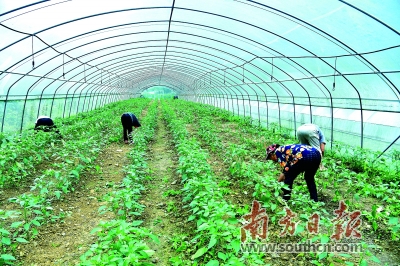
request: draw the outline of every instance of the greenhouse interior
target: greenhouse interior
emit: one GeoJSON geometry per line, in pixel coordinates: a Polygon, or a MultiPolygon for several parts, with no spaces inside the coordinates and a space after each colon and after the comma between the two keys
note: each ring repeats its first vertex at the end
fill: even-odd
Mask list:
{"type": "Polygon", "coordinates": [[[400,2],[396,0],[377,1],[345,0],[332,1],[276,0],[262,1],[240,0],[117,0],[113,1],[95,0],[1,0],[0,5],[0,219],[0,265],[384,265],[400,265],[400,2]]]}

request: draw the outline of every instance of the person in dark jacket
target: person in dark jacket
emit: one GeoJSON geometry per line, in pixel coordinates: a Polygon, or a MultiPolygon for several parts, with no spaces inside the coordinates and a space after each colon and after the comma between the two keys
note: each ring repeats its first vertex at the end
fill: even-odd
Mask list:
{"type": "Polygon", "coordinates": [[[123,128],[123,137],[125,144],[132,143],[133,143],[132,135],[133,127],[136,128],[141,127],[141,125],[138,120],[136,116],[132,113],[128,112],[123,114],[122,113],[121,120],[123,128]]]}
{"type": "Polygon", "coordinates": [[[278,182],[283,182],[289,186],[289,190],[283,189],[284,194],[283,198],[288,201],[291,196],[291,192],[294,180],[299,174],[304,172],[304,177],[310,194],[310,198],[316,202],[318,202],[317,190],[314,177],[318,169],[321,162],[321,152],[316,148],[308,145],[296,144],[281,146],[278,144],[271,144],[266,150],[267,160],[271,160],[278,163],[283,167],[283,171],[278,178],[278,182]]]}
{"type": "Polygon", "coordinates": [[[54,132],[59,135],[60,138],[62,136],[51,118],[47,116],[39,116],[37,120],[36,121],[34,129],[36,131],[41,130],[45,132],[54,132]]]}

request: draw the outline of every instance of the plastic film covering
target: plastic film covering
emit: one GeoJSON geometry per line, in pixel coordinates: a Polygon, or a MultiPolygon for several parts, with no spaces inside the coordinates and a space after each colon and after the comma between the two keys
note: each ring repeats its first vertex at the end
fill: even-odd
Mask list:
{"type": "Polygon", "coordinates": [[[323,129],[329,142],[343,141],[353,145],[380,150],[400,147],[398,142],[400,119],[400,59],[400,4],[397,0],[377,1],[328,1],[279,0],[273,1],[217,0],[97,1],[86,0],[30,1],[2,0],[0,4],[0,117],[2,123],[1,132],[10,132],[31,128],[37,116],[65,117],[97,108],[111,102],[139,96],[149,88],[162,87],[171,89],[182,99],[210,104],[227,109],[238,115],[250,116],[255,122],[265,126],[276,126],[288,129],[293,134],[302,123],[316,123],[323,129]]]}

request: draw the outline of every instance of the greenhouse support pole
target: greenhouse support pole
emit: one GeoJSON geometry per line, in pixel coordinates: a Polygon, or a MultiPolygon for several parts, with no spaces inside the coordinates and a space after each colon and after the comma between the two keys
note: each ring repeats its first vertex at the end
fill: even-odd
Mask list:
{"type": "MultiPolygon", "coordinates": [[[[53,94],[52,98],[51,99],[50,113],[50,117],[53,117],[53,109],[56,97],[56,95],[55,97],[56,93],[57,89],[56,89],[53,94]]],[[[38,112],[39,112],[40,107],[39,105],[38,112]]]]}
{"type": "Polygon", "coordinates": [[[220,88],[219,86],[219,90],[223,93],[221,93],[223,102],[224,102],[223,109],[225,110],[229,110],[229,100],[228,93],[229,89],[225,90],[225,85],[222,85],[225,84],[225,79],[223,84],[222,83],[220,88]],[[228,109],[226,109],[226,100],[228,101],[228,109]],[[226,98],[225,97],[226,95],[226,98]]]}
{"type": "Polygon", "coordinates": [[[214,105],[213,103],[214,107],[217,107],[217,94],[214,94],[213,99],[214,97],[214,105]]]}
{"type": "Polygon", "coordinates": [[[210,105],[212,105],[212,95],[208,88],[204,88],[205,92],[206,90],[206,95],[207,95],[205,104],[210,105]]]}
{"type": "Polygon", "coordinates": [[[252,112],[251,103],[250,96],[248,93],[247,97],[248,95],[249,106],[250,120],[251,122],[252,120],[252,112]]]}
{"type": "Polygon", "coordinates": [[[363,115],[363,109],[361,97],[359,97],[360,103],[360,110],[361,114],[360,112],[361,118],[361,148],[363,148],[364,131],[363,126],[364,122],[363,115]]]}
{"type": "Polygon", "coordinates": [[[112,91],[111,93],[111,91],[107,93],[101,93],[102,97],[101,96],[99,103],[98,101],[98,105],[96,105],[96,109],[100,108],[105,105],[114,101],[116,101],[115,100],[117,96],[116,92],[112,91]]]}
{"type": "Polygon", "coordinates": [[[237,109],[238,113],[238,117],[239,115],[239,105],[240,107],[239,102],[239,98],[238,100],[239,96],[237,94],[236,97],[237,103],[237,107],[238,111],[237,109]]]}
{"type": "Polygon", "coordinates": [[[313,123],[312,108],[311,102],[311,98],[308,93],[307,95],[309,103],[310,115],[310,123],[313,123]]]}
{"type": "Polygon", "coordinates": [[[265,96],[266,109],[267,121],[267,129],[269,126],[269,110],[268,99],[265,93],[264,92],[265,96]]]}
{"type": "Polygon", "coordinates": [[[234,92],[236,98],[233,98],[232,94],[231,96],[232,112],[233,115],[235,115],[234,99],[236,99],[237,103],[238,114],[239,116],[239,104],[238,97],[239,97],[237,93],[233,90],[231,91],[234,92]]]}
{"type": "Polygon", "coordinates": [[[108,93],[107,88],[106,86],[104,89],[104,93],[102,90],[101,106],[103,106],[107,104],[107,100],[110,98],[110,94],[106,93],[107,91],[108,93]]]}
{"type": "MultiPolygon", "coordinates": [[[[88,91],[92,90],[96,90],[97,88],[94,86],[98,85],[97,86],[99,90],[102,87],[98,84],[96,84],[91,86],[93,87],[90,89],[89,90],[86,86],[87,89],[86,90],[85,96],[83,96],[84,100],[83,101],[82,108],[81,112],[85,112],[84,111],[85,106],[86,98],[88,91]]],[[[79,113],[79,108],[82,96],[83,90],[80,90],[80,91],[77,104],[76,113],[76,114],[79,113]]],[[[75,96],[75,91],[74,94],[75,96]]],[[[71,109],[70,112],[71,114],[71,109]]]]}
{"type": "Polygon", "coordinates": [[[260,90],[263,92],[265,98],[266,108],[267,123],[267,129],[269,126],[269,119],[268,115],[269,115],[268,109],[268,105],[267,96],[264,90],[260,90]]]}
{"type": "Polygon", "coordinates": [[[330,99],[331,103],[331,142],[330,147],[331,145],[331,151],[333,148],[333,131],[334,121],[333,104],[333,100],[331,95],[330,99]]]}
{"type": "Polygon", "coordinates": [[[68,114],[68,117],[71,117],[71,113],[74,106],[73,106],[75,102],[75,97],[76,99],[75,95],[75,91],[73,94],[72,92],[71,99],[71,104],[69,108],[69,110],[67,110],[68,114]]]}
{"type": "Polygon", "coordinates": [[[292,95],[293,110],[294,120],[294,138],[296,138],[297,137],[296,132],[297,128],[296,117],[296,108],[294,96],[292,95]]]}
{"type": "Polygon", "coordinates": [[[26,106],[27,98],[29,93],[29,89],[28,89],[26,94],[25,97],[23,107],[21,119],[20,128],[20,133],[22,132],[24,119],[25,110],[26,106]]]}
{"type": "MultiPolygon", "coordinates": [[[[96,91],[98,90],[94,90],[89,93],[89,96],[90,94],[87,106],[87,111],[92,110],[97,108],[97,105],[99,97],[101,97],[101,92],[96,91]]],[[[81,110],[85,110],[85,104],[83,104],[83,109],[81,110]]],[[[87,94],[86,92],[85,99],[86,101],[87,94]]]]}
{"type": "Polygon", "coordinates": [[[245,104],[244,105],[245,100],[244,97],[245,97],[243,93],[241,93],[241,97],[243,98],[241,98],[243,107],[243,117],[247,116],[246,115],[246,111],[245,104]]]}
{"type": "Polygon", "coordinates": [[[108,95],[110,91],[111,93],[112,88],[109,88],[107,91],[107,87],[103,88],[100,88],[94,92],[95,96],[97,93],[96,100],[96,104],[95,108],[97,108],[97,103],[99,96],[100,98],[100,106],[104,106],[107,102],[108,97],[105,95],[108,95]]]}
{"type": "Polygon", "coordinates": [[[217,108],[219,107],[218,105],[219,91],[212,89],[211,88],[212,88],[214,87],[210,87],[210,88],[213,94],[214,96],[213,95],[214,100],[214,104],[213,106],[217,108]]]}
{"type": "MultiPolygon", "coordinates": [[[[97,106],[97,103],[100,102],[100,106],[102,106],[102,97],[101,97],[103,93],[102,92],[100,85],[99,87],[93,90],[93,92],[96,96],[96,103],[94,105],[97,106]]],[[[92,101],[92,105],[93,107],[93,102],[92,101]]]]}
{"type": "Polygon", "coordinates": [[[278,109],[278,113],[279,127],[281,130],[281,116],[280,103],[278,95],[277,97],[278,109]]]}
{"type": "MultiPolygon", "coordinates": [[[[75,81],[75,84],[68,89],[66,95],[65,93],[65,98],[63,112],[63,116],[61,117],[65,118],[65,115],[67,103],[69,91],[73,88],[73,86],[77,85],[78,82],[75,81]]],[[[72,105],[72,102],[71,103],[72,105]]]]}
{"type": "Polygon", "coordinates": [[[378,158],[375,158],[373,162],[371,163],[373,163],[387,151],[400,137],[400,134],[387,148],[383,150],[379,156],[376,157],[378,158]]]}
{"type": "Polygon", "coordinates": [[[229,96],[230,95],[226,94],[227,103],[228,107],[228,111],[230,112],[230,101],[229,96]]]}
{"type": "Polygon", "coordinates": [[[65,111],[67,103],[68,97],[68,90],[67,93],[65,95],[64,105],[62,114],[62,118],[65,118],[65,111]]]}
{"type": "MultiPolygon", "coordinates": [[[[38,116],[40,115],[40,109],[42,106],[42,102],[44,90],[44,88],[40,94],[38,109],[37,117],[38,116]]],[[[47,115],[49,116],[50,117],[51,117],[51,113],[47,115]]]]}
{"type": "Polygon", "coordinates": [[[223,105],[223,109],[226,110],[225,98],[225,94],[222,94],[223,105]]]}
{"type": "MultiPolygon", "coordinates": [[[[82,90],[81,88],[76,105],[76,113],[77,113],[79,109],[80,98],[81,92],[82,94],[82,90]]],[[[74,103],[76,96],[75,97],[76,93],[77,90],[75,90],[72,95],[72,103],[74,103]]],[[[72,112],[73,106],[73,104],[71,104],[69,112],[69,115],[68,116],[70,117],[72,112]]]]}
{"type": "Polygon", "coordinates": [[[261,120],[260,115],[260,104],[258,94],[256,94],[257,103],[258,117],[258,124],[259,128],[261,125],[261,123],[260,118],[261,120]]]}

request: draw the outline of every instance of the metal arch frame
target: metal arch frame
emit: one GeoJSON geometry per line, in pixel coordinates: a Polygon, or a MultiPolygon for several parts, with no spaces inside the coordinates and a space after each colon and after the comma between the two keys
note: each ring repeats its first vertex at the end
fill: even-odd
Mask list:
{"type": "MultiPolygon", "coordinates": [[[[74,68],[79,68],[81,66],[77,66],[74,68]]],[[[81,57],[85,56],[86,55],[82,55],[81,57]]],[[[120,62],[121,61],[117,62],[120,63],[120,62]]],[[[117,52],[119,52],[118,50],[117,52]]],[[[92,59],[91,61],[93,61],[92,59]]],[[[88,62],[90,62],[89,60],[88,62]]],[[[67,63],[69,63],[68,61],[67,63]]],[[[81,74],[80,72],[79,74],[81,74]]],[[[104,47],[104,49],[105,49],[105,48],[104,47]]],[[[198,57],[198,56],[197,55],[197,57],[198,57]]],[[[50,58],[50,60],[51,60],[51,59],[50,58]]],[[[67,74],[68,74],[68,73],[67,72],[67,74]]],[[[77,75],[78,75],[78,74],[77,73],[77,75]]]]}
{"type": "MultiPolygon", "coordinates": [[[[245,0],[259,5],[277,11],[282,14],[284,14],[289,17],[296,19],[298,21],[300,21],[309,27],[316,29],[320,32],[339,43],[354,53],[356,51],[338,39],[324,31],[314,26],[309,23],[280,10],[274,8],[261,3],[250,0],[245,0]]],[[[361,135],[360,140],[361,138],[361,148],[363,148],[364,131],[364,127],[363,108],[361,95],[354,85],[344,76],[342,77],[351,85],[358,95],[359,99],[361,119],[361,135]]],[[[358,55],[365,61],[369,64],[366,66],[371,66],[375,71],[379,71],[379,69],[362,55],[358,55]]],[[[389,78],[383,75],[385,80],[391,84],[397,91],[398,95],[400,93],[399,89],[391,82],[389,78]]],[[[366,15],[370,16],[367,12],[362,12],[366,15]]],[[[339,72],[341,76],[341,74],[335,67],[334,70],[339,72]]],[[[331,99],[331,104],[333,109],[333,104],[331,99]]],[[[341,0],[341,1],[348,5],[349,4],[341,0]]],[[[333,131],[333,127],[332,125],[331,132],[333,131]]],[[[331,135],[333,141],[333,133],[331,135]]],[[[386,27],[391,28],[386,25],[386,27]]],[[[399,35],[397,31],[395,32],[399,35]]],[[[354,8],[354,6],[350,5],[354,8]]],[[[333,115],[332,117],[332,121],[333,119],[333,115]]],[[[332,142],[331,145],[332,148],[332,142]]]]}
{"type": "MultiPolygon", "coordinates": [[[[331,128],[333,129],[333,104],[332,95],[331,93],[322,82],[309,71],[290,58],[285,57],[285,58],[290,60],[293,64],[294,63],[303,69],[320,83],[321,86],[325,88],[327,93],[329,93],[330,97],[331,107],[331,128]]],[[[234,35],[256,43],[264,47],[266,46],[262,44],[254,41],[243,36],[242,36],[229,32],[217,28],[213,28],[213,29],[229,33],[234,35]]],[[[276,94],[278,105],[279,126],[281,127],[280,110],[279,96],[276,94]]],[[[311,102],[310,97],[307,90],[305,90],[308,96],[310,112],[310,119],[312,123],[312,115],[311,102]]],[[[268,122],[268,106],[267,97],[264,90],[261,89],[261,90],[266,98],[267,110],[267,124],[268,122]]],[[[281,69],[277,67],[278,69],[290,77],[286,72],[281,69]]],[[[332,129],[331,132],[331,139],[333,139],[333,131],[332,129]]],[[[280,53],[268,47],[265,48],[275,51],[273,52],[280,53]]],[[[297,79],[291,79],[295,81],[297,82],[297,79]]],[[[302,87],[304,87],[300,84],[297,84],[302,87]]],[[[197,25],[202,26],[204,25],[194,24],[197,25]]],[[[266,71],[265,73],[269,75],[266,71]]],[[[282,36],[276,35],[280,37],[282,36]]],[[[316,86],[318,87],[317,83],[316,86]]],[[[257,96],[258,98],[258,93],[257,96]]]]}
{"type": "MultiPolygon", "coordinates": [[[[231,92],[235,93],[236,97],[238,97],[235,91],[236,90],[230,90],[232,91],[228,94],[229,89],[224,86],[226,81],[224,78],[224,84],[223,86],[222,83],[219,79],[218,81],[219,77],[219,76],[214,77],[217,79],[214,83],[221,83],[222,84],[221,85],[218,84],[214,86],[218,86],[218,89],[224,93],[222,95],[226,96],[231,95],[232,97],[232,93],[231,92]]],[[[224,101],[224,109],[226,109],[225,104],[225,97],[223,97],[224,101]]],[[[228,102],[228,111],[230,111],[229,104],[229,99],[228,102]]]]}
{"type": "MultiPolygon", "coordinates": [[[[234,87],[242,85],[248,85],[245,83],[234,83],[234,85],[224,86],[227,87],[234,87]]],[[[224,79],[226,79],[226,75],[227,71],[226,70],[232,70],[238,67],[234,67],[230,68],[226,68],[224,73],[224,79]]],[[[274,92],[279,102],[279,98],[277,92],[271,87],[270,86],[270,90],[274,92]]],[[[278,102],[278,106],[279,110],[278,109],[279,115],[279,123],[280,121],[280,106],[278,102]]],[[[236,79],[240,79],[237,77],[241,75],[239,72],[235,71],[236,72],[238,76],[234,76],[235,78],[236,79]]],[[[239,107],[238,99],[238,95],[235,93],[237,101],[237,106],[239,107]]],[[[264,93],[265,96],[265,93],[263,89],[262,88],[258,88],[264,93]]],[[[253,90],[257,96],[258,93],[253,90]]],[[[203,76],[207,75],[207,73],[203,75],[203,76]]],[[[263,80],[257,76],[260,80],[263,80]]],[[[269,86],[267,82],[266,84],[268,86],[269,86]]],[[[238,111],[238,116],[239,114],[239,109],[238,111]]],[[[260,68],[261,72],[263,72],[260,68]]],[[[255,73],[249,72],[253,74],[255,73]]]]}
{"type": "MultiPolygon", "coordinates": [[[[344,43],[330,35],[324,31],[298,18],[290,15],[280,10],[271,7],[266,5],[255,2],[260,5],[264,6],[279,12],[297,20],[313,28],[318,30],[344,46],[348,49],[354,52],[356,52],[344,43]]],[[[357,94],[359,99],[361,119],[361,149],[363,146],[364,133],[363,130],[364,119],[363,116],[363,107],[360,93],[354,85],[344,76],[343,77],[351,86],[355,90],[357,94]]],[[[178,9],[188,10],[207,14],[214,15],[222,17],[243,23],[247,25],[251,25],[251,24],[235,19],[217,14],[209,12],[185,8],[181,8],[175,7],[178,9]]],[[[318,58],[332,68],[322,57],[317,56],[303,47],[302,48],[306,51],[318,58]]],[[[376,67],[364,57],[361,55],[359,55],[362,59],[375,69],[379,71],[380,70],[376,67]]],[[[399,91],[389,79],[385,75],[385,79],[395,88],[399,91]]],[[[283,39],[292,43],[292,42],[280,36],[283,39]]],[[[340,71],[336,69],[335,70],[341,75],[340,71]]],[[[260,28],[260,27],[252,25],[253,27],[260,28]]],[[[246,0],[253,3],[255,1],[246,0]]],[[[300,47],[302,46],[295,44],[300,47]]]]}
{"type": "MultiPolygon", "coordinates": [[[[120,63],[122,61],[117,62],[120,63]]],[[[118,50],[117,52],[119,52],[118,50]]],[[[197,57],[198,57],[198,56],[197,55],[197,57]]]]}
{"type": "MultiPolygon", "coordinates": [[[[264,84],[265,84],[269,87],[270,91],[273,91],[278,102],[278,113],[279,119],[278,117],[279,123],[279,127],[281,127],[280,110],[280,105],[279,96],[275,89],[269,86],[269,83],[271,82],[264,82],[264,84]]],[[[291,92],[291,90],[287,89],[282,83],[278,83],[278,85],[281,85],[285,91],[293,97],[293,95],[291,92]]],[[[229,86],[235,87],[239,86],[248,85],[247,83],[238,83],[229,86]]],[[[260,90],[265,94],[264,90],[263,89],[259,87],[260,90]]],[[[255,95],[259,95],[258,94],[257,92],[253,90],[255,93],[255,95]]],[[[240,73],[236,71],[236,72],[239,76],[241,75],[240,73]]],[[[238,75],[234,77],[237,79],[239,79],[238,75]]],[[[295,109],[295,105],[293,104],[294,109],[295,109]]],[[[231,70],[234,68],[230,68],[231,70]]],[[[253,74],[255,73],[249,72],[253,74]]],[[[259,78],[258,76],[255,77],[259,78]]],[[[254,84],[257,85],[258,87],[258,84],[254,84]]],[[[260,79],[262,80],[261,77],[260,79]]],[[[239,113],[238,114],[239,116],[239,113]]]]}
{"type": "MultiPolygon", "coordinates": [[[[243,94],[242,97],[243,99],[243,94]]],[[[200,35],[200,37],[201,37],[201,36],[200,35]]],[[[97,51],[96,50],[96,52],[97,52],[97,51]]],[[[283,70],[283,72],[284,72],[284,71],[283,70]]]]}
{"type": "MultiPolygon", "coordinates": [[[[362,117],[362,104],[360,95],[357,89],[353,86],[353,87],[357,92],[359,96],[360,101],[361,115],[362,117]]],[[[361,124],[363,124],[363,119],[361,119],[361,124]]],[[[361,131],[362,136],[363,135],[363,131],[361,131]]],[[[351,84],[350,81],[349,81],[346,79],[350,84],[351,84]]],[[[363,139],[363,136],[360,138],[363,139]]],[[[7,95],[8,97],[8,92],[7,95]]],[[[4,121],[4,116],[3,119],[4,121]]]]}
{"type": "MultiPolygon", "coordinates": [[[[203,80],[203,82],[201,82],[201,79],[199,79],[195,81],[198,85],[196,85],[196,86],[198,90],[202,88],[200,86],[205,84],[203,80]]],[[[218,86],[219,89],[225,88],[225,89],[229,90],[229,87],[234,87],[239,85],[237,84],[229,86],[218,86]]],[[[230,89],[232,90],[230,91],[234,93],[236,97],[235,98],[237,101],[238,103],[238,98],[239,98],[237,93],[235,92],[239,90],[230,89]]],[[[232,81],[232,82],[233,84],[233,80],[231,80],[228,76],[228,81],[232,81]]],[[[239,114],[239,104],[237,104],[238,108],[238,116],[239,114]]],[[[230,96],[232,96],[232,93],[229,93],[230,96]]],[[[232,111],[234,114],[234,109],[232,106],[233,111],[232,111]]],[[[229,102],[228,100],[228,104],[229,106],[229,102]]],[[[207,88],[210,89],[210,87],[207,88]]],[[[199,94],[202,95],[202,93],[199,94]]],[[[233,100],[233,98],[230,99],[233,100]]]]}
{"type": "MultiPolygon", "coordinates": [[[[201,37],[201,36],[200,35],[200,37],[201,37]]],[[[96,52],[97,52],[97,51],[96,50],[96,52]]],[[[82,56],[81,55],[81,57],[82,57],[82,56]]],[[[243,98],[243,95],[242,96],[243,98]]]]}
{"type": "MultiPolygon", "coordinates": [[[[356,55],[360,57],[364,62],[360,60],[363,64],[367,66],[371,66],[376,72],[380,72],[378,68],[373,64],[366,59],[363,55],[358,53],[348,45],[331,35],[319,28],[299,18],[289,14],[280,10],[264,4],[251,0],[243,0],[245,1],[253,3],[270,9],[278,12],[297,21],[299,21],[305,25],[311,28],[316,30],[317,34],[322,36],[323,35],[327,36],[331,39],[324,37],[333,43],[332,39],[333,40],[339,44],[343,45],[347,49],[354,53],[356,55]],[[365,64],[366,61],[369,64],[365,64]]],[[[386,81],[390,83],[393,87],[397,92],[397,95],[400,95],[400,91],[387,77],[383,75],[386,81]]],[[[371,15],[358,9],[342,0],[338,0],[343,3],[344,3],[373,18],[371,15]]],[[[312,53],[309,53],[314,55],[315,57],[320,59],[329,66],[336,70],[336,69],[322,59],[327,57],[320,56],[322,57],[316,56],[312,53]]],[[[396,31],[392,28],[385,24],[380,21],[378,21],[382,24],[393,31],[400,36],[400,33],[396,31]]],[[[300,47],[302,46],[295,44],[300,47]]],[[[294,44],[296,43],[290,42],[294,44]]],[[[233,20],[237,21],[236,19],[233,20]]],[[[307,51],[309,50],[304,49],[307,51]]]]}

